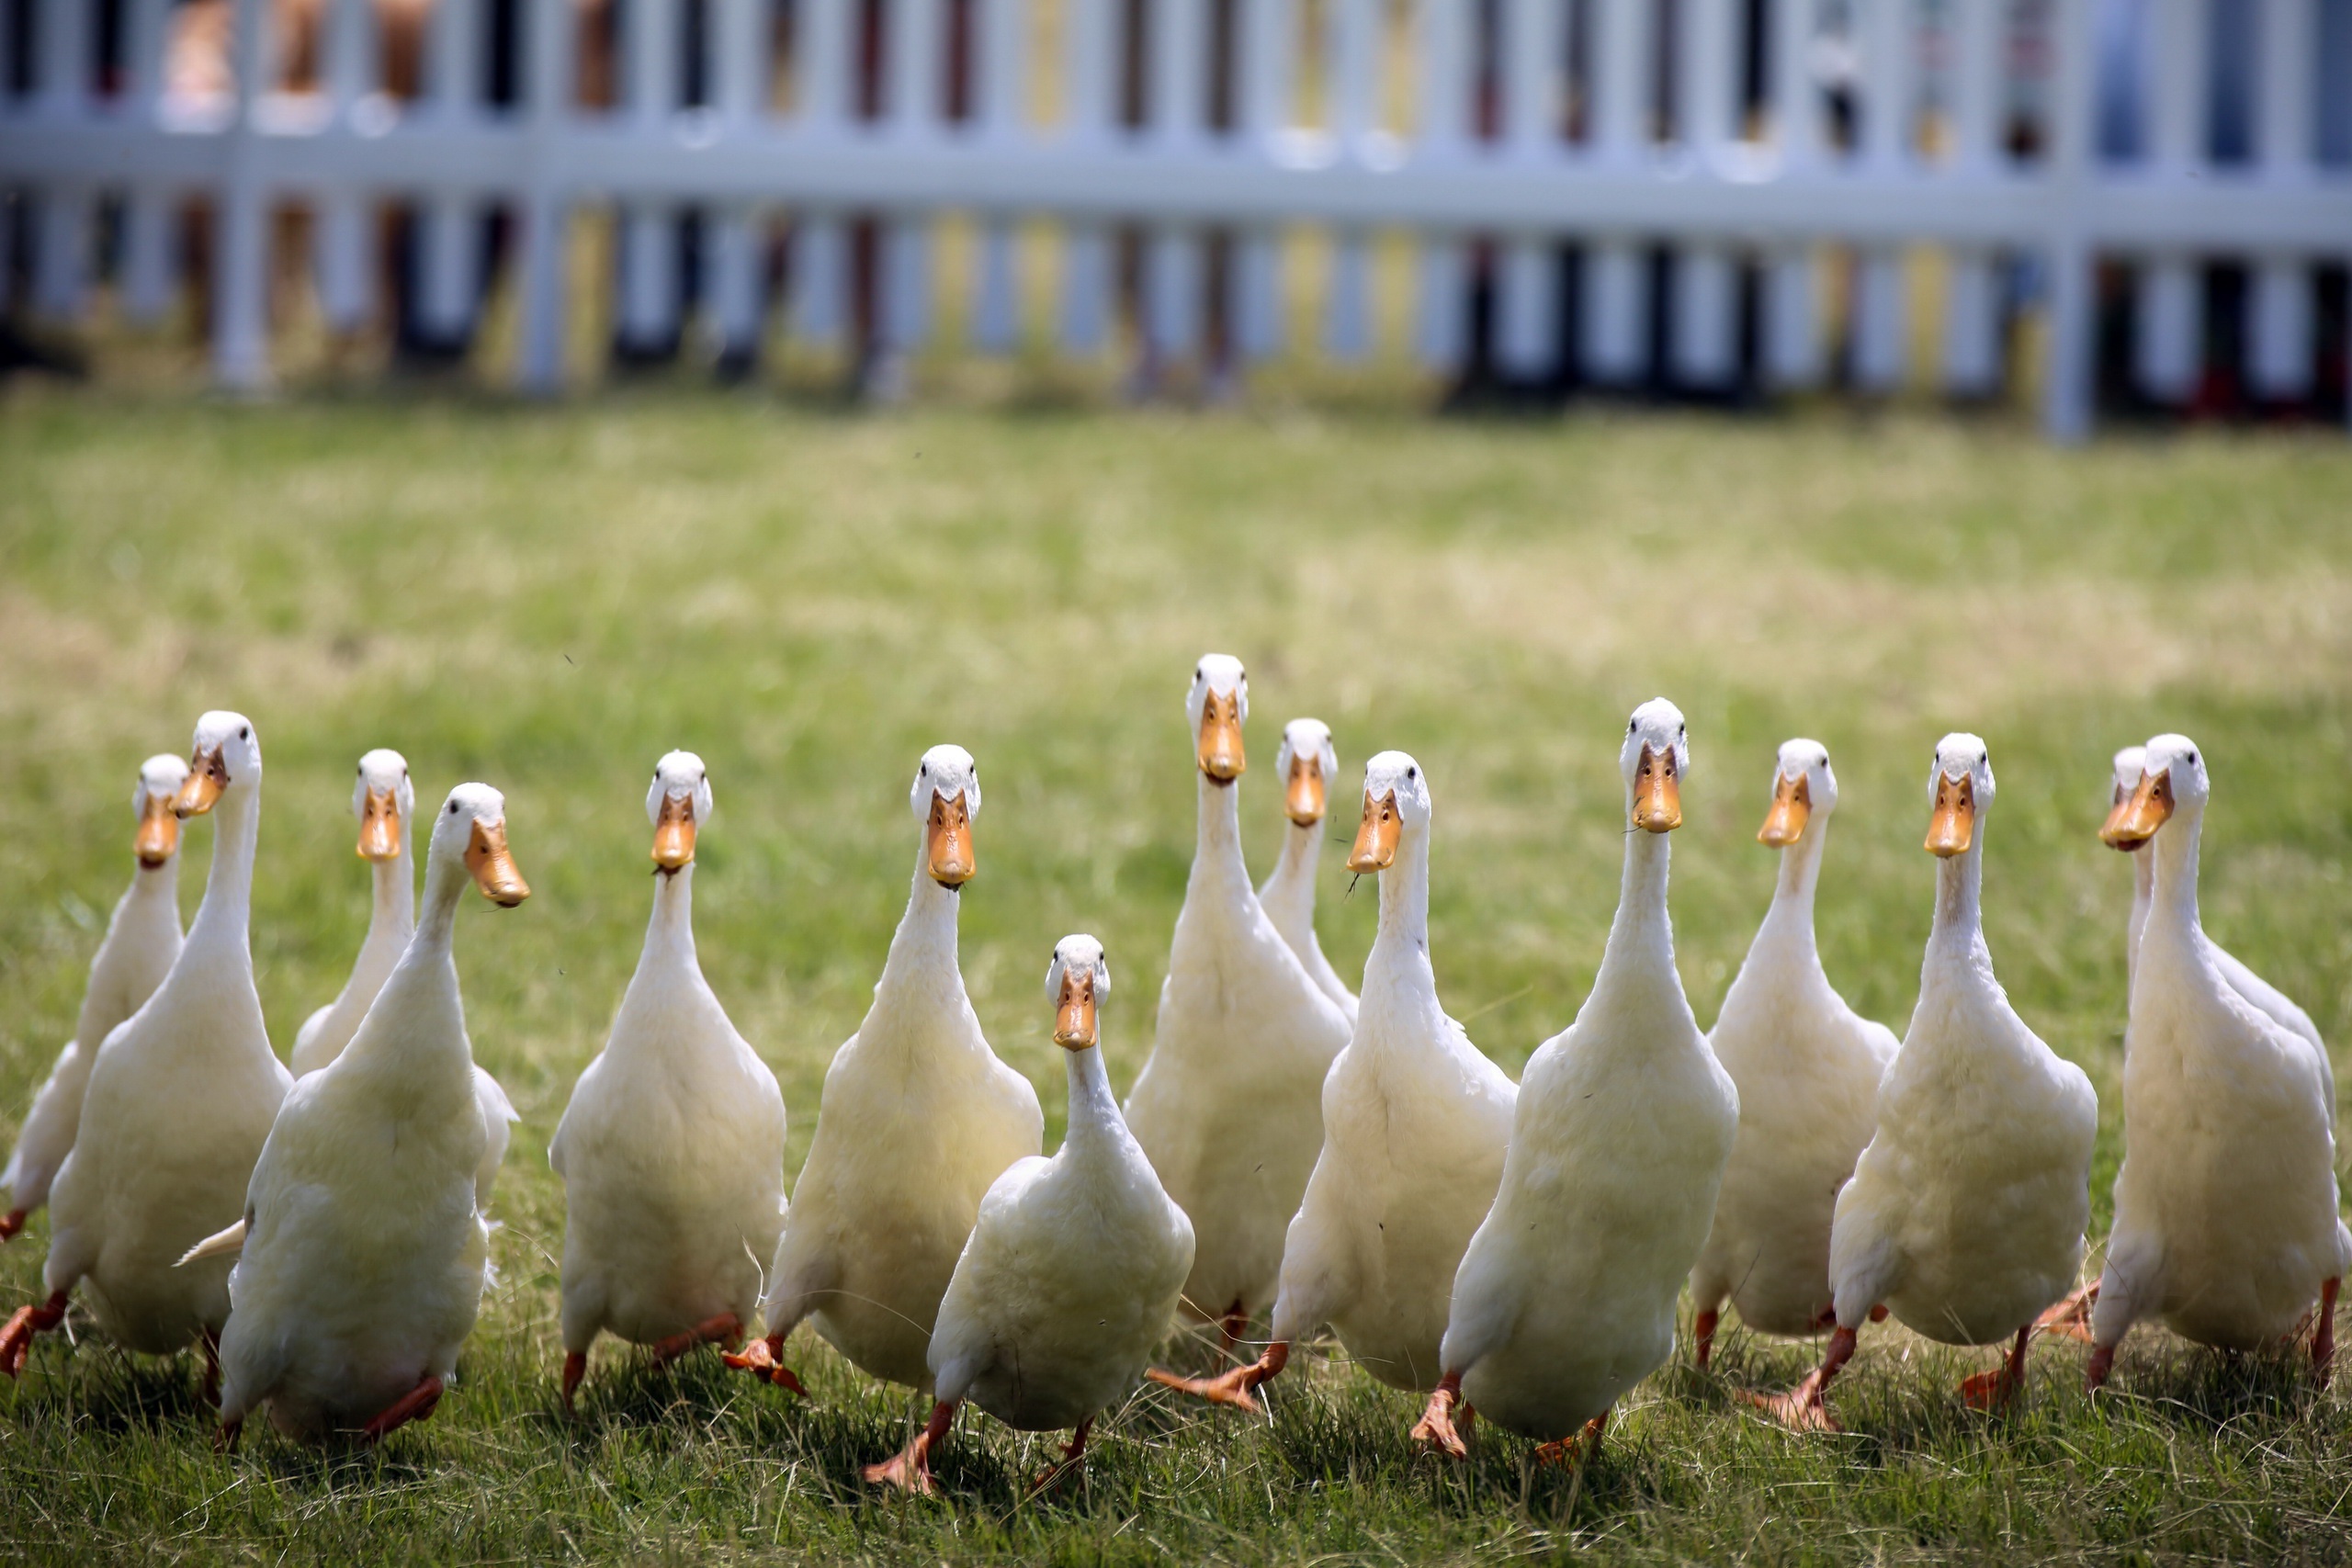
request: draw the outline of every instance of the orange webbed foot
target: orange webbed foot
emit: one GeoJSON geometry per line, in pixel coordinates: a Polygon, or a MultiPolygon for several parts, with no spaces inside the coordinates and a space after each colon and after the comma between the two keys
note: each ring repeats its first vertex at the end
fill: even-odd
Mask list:
{"type": "Polygon", "coordinates": [[[20,1374],[27,1361],[34,1335],[54,1329],[63,1321],[69,1299],[65,1292],[56,1292],[41,1306],[28,1305],[18,1309],[0,1330],[0,1371],[13,1379],[20,1374]]]}
{"type": "Polygon", "coordinates": [[[1185,1378],[1158,1368],[1148,1369],[1146,1376],[1157,1383],[1210,1402],[1227,1405],[1255,1415],[1262,1408],[1252,1395],[1255,1390],[1279,1374],[1286,1365],[1288,1346],[1283,1341],[1272,1343],[1258,1360],[1211,1378],[1185,1378]]]}
{"type": "Polygon", "coordinates": [[[1998,1368],[1965,1378],[1959,1388],[1963,1401],[1972,1410],[1993,1411],[2007,1408],[2023,1384],[2026,1348],[2033,1330],[2030,1325],[2018,1331],[2012,1349],[1998,1368]]]}
{"type": "Polygon", "coordinates": [[[1826,1404],[1826,1378],[1818,1369],[1809,1373],[1794,1388],[1779,1394],[1769,1395],[1750,1391],[1739,1391],[1739,1397],[1782,1426],[1795,1431],[1842,1432],[1842,1427],[1826,1404]]]}
{"type": "Polygon", "coordinates": [[[1606,1413],[1588,1422],[1577,1436],[1538,1444],[1533,1454],[1539,1464],[1573,1466],[1581,1458],[1589,1459],[1597,1454],[1607,1419],[1606,1413]]]}
{"type": "Polygon", "coordinates": [[[1461,1374],[1450,1371],[1432,1393],[1423,1415],[1411,1430],[1410,1438],[1460,1460],[1468,1458],[1468,1449],[1453,1419],[1453,1408],[1461,1403],[1460,1391],[1461,1374]]]}
{"type": "Polygon", "coordinates": [[[2076,1339],[2085,1343],[2092,1343],[2091,1315],[2099,1295],[2099,1281],[2095,1280],[2076,1290],[2043,1312],[2035,1321],[2034,1327],[2037,1332],[2076,1339]]]}
{"type": "Polygon", "coordinates": [[[752,1340],[741,1350],[724,1353],[721,1359],[729,1368],[751,1371],[798,1396],[807,1397],[808,1393],[797,1375],[781,1361],[782,1336],[752,1340]]]}
{"type": "Polygon", "coordinates": [[[894,1488],[916,1495],[932,1496],[936,1495],[930,1466],[930,1457],[934,1448],[944,1440],[957,1406],[945,1401],[936,1404],[928,1425],[899,1453],[882,1463],[865,1466],[861,1472],[866,1484],[894,1488]]]}
{"type": "Polygon", "coordinates": [[[371,1445],[379,1441],[394,1430],[412,1422],[424,1420],[432,1415],[445,1389],[444,1380],[429,1373],[409,1393],[368,1422],[362,1429],[363,1439],[371,1445]]]}
{"type": "Polygon", "coordinates": [[[1062,1448],[1062,1458],[1035,1479],[1031,1484],[1030,1495],[1034,1496],[1057,1485],[1062,1482],[1083,1469],[1087,1440],[1092,1422],[1092,1416],[1080,1423],[1075,1430],[1072,1441],[1062,1448]]]}
{"type": "Polygon", "coordinates": [[[741,1341],[741,1326],[740,1318],[731,1312],[715,1315],[688,1329],[659,1340],[650,1347],[651,1363],[656,1368],[667,1365],[703,1345],[712,1343],[732,1346],[741,1341]]]}

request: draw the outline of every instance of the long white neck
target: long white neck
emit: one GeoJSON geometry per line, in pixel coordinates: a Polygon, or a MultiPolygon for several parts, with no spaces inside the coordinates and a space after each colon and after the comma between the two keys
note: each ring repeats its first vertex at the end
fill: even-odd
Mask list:
{"type": "Polygon", "coordinates": [[[1815,814],[1795,843],[1781,850],[1774,898],[1758,934],[1757,946],[1770,945],[1779,956],[1818,966],[1815,918],[1816,881],[1826,848],[1827,823],[1824,815],[1815,814]]]}
{"type": "Polygon", "coordinates": [[[1383,983],[1392,986],[1401,982],[1435,999],[1434,976],[1429,954],[1428,917],[1429,829],[1406,827],[1400,833],[1392,863],[1379,874],[1379,908],[1375,936],[1366,962],[1367,991],[1383,983]]]}
{"type": "Polygon", "coordinates": [[[1638,1000],[1643,993],[1671,996],[1687,1008],[1675,967],[1668,895],[1670,847],[1668,835],[1631,828],[1627,829],[1620,899],[1588,1007],[1607,999],[1611,1005],[1638,1000]]]}
{"type": "Polygon", "coordinates": [[[641,977],[660,969],[699,973],[692,918],[692,881],[695,866],[690,863],[672,872],[655,872],[651,909],[638,972],[641,977]]]}
{"type": "Polygon", "coordinates": [[[413,1113],[426,1103],[447,1111],[458,1095],[472,1104],[472,1066],[452,946],[456,910],[472,878],[457,856],[429,855],[422,907],[413,935],[353,1040],[335,1064],[375,1075],[391,1098],[384,1103],[394,1113],[413,1113]]]}
{"type": "Polygon", "coordinates": [[[1195,894],[1211,893],[1256,898],[1248,877],[1238,830],[1238,783],[1218,784],[1202,773],[1198,776],[1196,852],[1188,884],[1188,904],[1195,894]]]}
{"type": "Polygon", "coordinates": [[[122,911],[159,905],[170,906],[173,923],[177,924],[176,908],[179,856],[175,853],[154,867],[134,861],[133,877],[118,907],[117,921],[122,918],[122,911]]]}
{"type": "Polygon", "coordinates": [[[964,997],[958,963],[957,925],[960,894],[938,884],[930,874],[926,850],[919,844],[909,900],[891,942],[884,970],[876,988],[876,1009],[903,998],[921,1007],[935,1002],[943,986],[957,998],[964,997]]]}
{"type": "Polygon", "coordinates": [[[212,954],[233,954],[233,961],[250,970],[249,920],[260,803],[258,782],[230,789],[212,814],[217,824],[211,865],[201,904],[187,936],[187,946],[212,954]]]}
{"type": "Polygon", "coordinates": [[[1937,896],[1928,951],[1928,961],[1981,959],[1990,965],[1982,932],[1981,902],[1983,837],[1980,829],[1964,853],[1939,859],[1937,896]]]}
{"type": "Polygon", "coordinates": [[[1324,824],[1318,822],[1302,826],[1295,822],[1287,822],[1282,851],[1275,869],[1259,891],[1260,901],[1277,926],[1287,934],[1312,928],[1324,824]]]}
{"type": "Polygon", "coordinates": [[[2155,857],[2153,850],[2145,845],[2130,854],[2134,872],[2134,891],[2127,934],[2127,987],[2136,976],[2139,950],[2148,917],[2153,905],[2155,876],[2155,857]]]}
{"type": "Polygon", "coordinates": [[[382,939],[404,944],[415,927],[415,897],[414,874],[410,835],[403,829],[399,852],[391,860],[371,862],[372,884],[371,917],[366,944],[373,945],[382,939]]]}
{"type": "Polygon", "coordinates": [[[1117,1105],[1099,1046],[1066,1052],[1069,1109],[1064,1145],[1064,1157],[1091,1162],[1142,1156],[1117,1105]]]}
{"type": "Polygon", "coordinates": [[[2202,803],[2190,803],[2177,809],[2152,842],[2139,853],[2154,860],[2149,908],[2143,932],[2161,929],[2178,938],[2201,929],[2198,895],[2202,803]]]}

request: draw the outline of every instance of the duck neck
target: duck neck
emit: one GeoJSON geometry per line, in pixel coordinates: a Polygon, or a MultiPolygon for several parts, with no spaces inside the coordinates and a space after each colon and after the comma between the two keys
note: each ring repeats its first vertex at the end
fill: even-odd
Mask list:
{"type": "Polygon", "coordinates": [[[1065,1148],[1085,1155],[1116,1150],[1132,1142],[1108,1078],[1100,1046],[1066,1052],[1069,1108],[1065,1148]]]}
{"type": "Polygon", "coordinates": [[[1188,894],[1212,889],[1225,893],[1254,896],[1249,883],[1239,834],[1238,781],[1220,784],[1203,773],[1198,775],[1196,852],[1188,885],[1188,894]]]}
{"type": "Polygon", "coordinates": [[[1322,823],[1307,824],[1288,823],[1277,867],[1260,892],[1261,902],[1279,925],[1311,926],[1322,842],[1322,823]]]}
{"type": "Polygon", "coordinates": [[[692,880],[694,868],[691,863],[672,871],[655,871],[652,906],[639,969],[641,975],[657,967],[695,969],[697,963],[692,920],[692,880]]]}
{"type": "Polygon", "coordinates": [[[348,1046],[336,1059],[389,1085],[385,1108],[398,1114],[410,1114],[429,1104],[446,1110],[453,1094],[471,1095],[471,1061],[452,948],[456,911],[472,877],[457,856],[429,855],[420,911],[413,934],[348,1046]],[[409,1027],[370,1028],[370,1023],[399,1015],[409,1027]]]}
{"type": "Polygon", "coordinates": [[[126,908],[143,908],[160,904],[172,906],[175,924],[179,857],[175,852],[158,865],[151,866],[134,861],[133,876],[121,902],[126,908]]]}
{"type": "Polygon", "coordinates": [[[391,859],[371,862],[372,884],[371,915],[367,945],[388,941],[403,945],[414,930],[416,907],[413,865],[408,835],[403,832],[399,852],[391,859]]]}
{"type": "Polygon", "coordinates": [[[930,874],[926,850],[919,846],[909,900],[894,934],[876,994],[877,1003],[904,986],[920,983],[928,990],[940,974],[953,977],[956,989],[961,990],[957,940],[960,894],[939,884],[930,874]]]}
{"type": "Polygon", "coordinates": [[[1626,839],[1620,899],[1594,987],[1594,997],[1623,987],[1670,987],[1679,998],[1681,991],[1675,968],[1668,896],[1670,847],[1668,835],[1629,827],[1626,839]]]}
{"type": "Polygon", "coordinates": [[[1388,971],[1402,965],[1429,975],[1428,902],[1428,829],[1407,829],[1400,833],[1392,863],[1379,874],[1379,907],[1376,931],[1367,964],[1368,972],[1388,971]]]}
{"type": "Polygon", "coordinates": [[[201,903],[187,937],[187,945],[200,950],[232,951],[250,967],[249,919],[259,810],[259,784],[253,783],[230,791],[212,813],[217,823],[211,866],[201,903]]]}
{"type": "Polygon", "coordinates": [[[2155,871],[2154,850],[2144,846],[2130,854],[2133,866],[2134,892],[2127,935],[2127,986],[2135,975],[2138,952],[2154,899],[2155,871]]]}
{"type": "Polygon", "coordinates": [[[2148,918],[2143,931],[2161,926],[2177,934],[2199,930],[2200,923],[2198,893],[2201,829],[2201,807],[2192,805],[2177,809],[2140,855],[2153,859],[2148,918]]]}
{"type": "Polygon", "coordinates": [[[1815,888],[1826,840],[1826,822],[1816,817],[1794,844],[1781,849],[1774,898],[1764,921],[1763,933],[1776,947],[1794,951],[1804,958],[1817,960],[1815,923],[1815,888]]]}
{"type": "Polygon", "coordinates": [[[1973,953],[1982,950],[1981,901],[1983,837],[1980,829],[1965,852],[1939,860],[1937,896],[1929,942],[1930,955],[1940,953],[1951,955],[1973,953]]]}

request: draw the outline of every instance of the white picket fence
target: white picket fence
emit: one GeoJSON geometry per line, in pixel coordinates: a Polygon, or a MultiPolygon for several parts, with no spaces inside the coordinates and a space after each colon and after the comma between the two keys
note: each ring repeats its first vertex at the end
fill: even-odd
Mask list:
{"type": "Polygon", "coordinates": [[[268,0],[233,0],[232,93],[212,101],[166,93],[162,62],[172,0],[126,0],[123,79],[96,91],[92,0],[17,0],[33,6],[33,59],[0,66],[31,91],[0,98],[0,178],[33,212],[33,297],[42,314],[72,320],[92,295],[100,204],[119,202],[121,307],[133,320],[163,312],[179,286],[174,214],[199,196],[211,211],[210,355],[220,382],[247,389],[269,380],[270,213],[296,202],[315,213],[317,296],[331,324],[358,321],[370,308],[372,213],[398,201],[422,215],[421,310],[460,326],[479,306],[481,212],[513,215],[522,388],[553,389],[565,371],[565,238],[573,214],[602,205],[617,216],[622,331],[675,327],[679,214],[704,215],[702,306],[721,342],[756,344],[774,308],[808,342],[839,342],[847,320],[853,223],[873,220],[881,235],[873,333],[886,348],[922,344],[934,321],[937,224],[951,214],[977,221],[972,332],[982,348],[1008,347],[1018,327],[1017,226],[1046,219],[1060,232],[1056,333],[1071,353],[1098,352],[1115,315],[1114,235],[1142,235],[1137,332],[1152,353],[1182,358],[1203,343],[1210,246],[1225,259],[1220,327],[1245,366],[1286,341],[1279,247],[1304,228],[1334,241],[1319,333],[1343,357],[1367,343],[1374,240],[1402,232],[1416,254],[1415,351],[1441,372],[1465,362],[1473,262],[1490,260],[1492,358],[1508,372],[1544,374],[1563,343],[1558,255],[1577,249],[1576,369],[1595,381],[1724,382],[1738,369],[1742,268],[1756,267],[1755,364],[1768,388],[1804,389],[1826,376],[1825,297],[1845,300],[1849,378],[1864,390],[1893,389],[1911,373],[1907,252],[1944,253],[1937,374],[1954,393],[1987,393],[2007,378],[2003,269],[2032,262],[2046,321],[2041,413],[2053,436],[2085,434],[2094,410],[2094,265],[2115,258],[2136,268],[2135,374],[2154,397],[2180,397],[2202,357],[2200,266],[2222,258],[2247,267],[2246,372],[2264,396],[2301,396],[2313,375],[2318,268],[2352,260],[2352,171],[2319,160],[2316,96],[2352,63],[2320,60],[2321,0],[2258,0],[2253,157],[2222,165],[2206,158],[2211,0],[2147,0],[2146,157],[2112,164],[2095,149],[2095,0],[2045,0],[2040,149],[2020,159],[2005,143],[2015,74],[2011,0],[1846,0],[1857,133],[1836,139],[1817,70],[1821,0],[1232,0],[1230,47],[1212,47],[1216,0],[972,0],[966,114],[948,117],[950,0],[791,0],[788,83],[770,81],[775,0],[706,0],[707,104],[681,106],[682,0],[627,0],[615,108],[578,107],[576,0],[524,0],[518,102],[495,109],[483,98],[484,0],[435,0],[421,98],[398,104],[382,95],[371,0],[329,0],[319,91],[280,93],[268,0]],[[789,219],[789,300],[764,299],[763,236],[789,219]],[[859,101],[866,4],[880,5],[879,105],[859,101]],[[1059,114],[1040,123],[1032,70],[1055,60],[1059,114]],[[1649,288],[1663,278],[1667,366],[1652,367],[1649,288]],[[1850,290],[1827,295],[1820,273],[1830,254],[1850,257],[1850,290]],[[1221,60],[1231,109],[1213,125],[1211,73],[1221,60]],[[1763,53],[1763,102],[1745,94],[1750,43],[1763,53]],[[1935,103],[1928,96],[1922,17],[1933,20],[1935,103]],[[1301,124],[1307,79],[1320,83],[1318,124],[1301,124]]]}

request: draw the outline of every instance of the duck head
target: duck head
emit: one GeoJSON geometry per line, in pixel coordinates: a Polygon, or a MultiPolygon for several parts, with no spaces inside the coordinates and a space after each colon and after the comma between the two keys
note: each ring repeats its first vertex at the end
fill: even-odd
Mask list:
{"type": "Polygon", "coordinates": [[[974,759],[963,748],[950,744],[933,747],[922,757],[910,798],[916,818],[925,824],[926,864],[933,880],[951,891],[956,891],[977,872],[971,825],[980,807],[980,793],[974,759]]]}
{"type": "Polygon", "coordinates": [[[2113,757],[2110,809],[2099,832],[2100,840],[2110,847],[2128,853],[2141,846],[2138,842],[2127,843],[2119,841],[2122,823],[2144,770],[2145,746],[2134,745],[2119,750],[2113,757]]]}
{"type": "Polygon", "coordinates": [[[140,866],[152,870],[164,865],[174,856],[179,842],[179,819],[175,810],[175,802],[188,775],[188,764],[173,753],[153,755],[142,763],[132,800],[138,822],[134,848],[140,866]]]}
{"type": "Polygon", "coordinates": [[[1402,835],[1408,829],[1417,834],[1427,831],[1431,809],[1425,776],[1414,758],[1399,750],[1380,752],[1367,762],[1362,818],[1358,834],[1347,862],[1348,870],[1360,874],[1384,871],[1393,864],[1402,835]]]}
{"type": "Polygon", "coordinates": [[[1277,759],[1278,773],[1284,781],[1284,809],[1291,822],[1305,829],[1319,823],[1326,814],[1328,784],[1337,772],[1336,755],[1328,726],[1317,718],[1295,718],[1284,727],[1277,759]]]}
{"type": "Polygon", "coordinates": [[[261,753],[254,726],[243,715],[217,709],[202,716],[196,728],[187,774],[173,804],[176,816],[182,819],[209,812],[232,790],[243,791],[256,786],[261,779],[261,753]]]}
{"type": "Polygon", "coordinates": [[[1091,935],[1071,934],[1057,944],[1047,971],[1046,990],[1056,1010],[1054,1043],[1076,1053],[1095,1047],[1099,1043],[1098,1008],[1110,990],[1111,977],[1102,943],[1091,935]]]}
{"type": "Polygon", "coordinates": [[[2141,771],[2129,796],[2117,803],[2101,832],[2102,840],[2120,851],[2134,851],[2148,843],[2178,810],[2200,811],[2210,794],[2210,782],[2198,747],[2185,736],[2165,733],[2151,739],[2143,750],[2141,771]]]}
{"type": "Polygon", "coordinates": [[[1621,748],[1621,771],[1627,788],[1631,826],[1654,833],[1664,834],[1680,826],[1679,784],[1689,767],[1687,724],[1679,707],[1664,698],[1654,698],[1634,711],[1621,748]]]}
{"type": "Polygon", "coordinates": [[[713,807],[713,797],[703,760],[690,751],[673,750],[659,760],[647,799],[647,811],[655,833],[650,852],[657,875],[672,875],[693,862],[699,826],[708,818],[713,807]]]}
{"type": "Polygon", "coordinates": [[[1826,747],[1809,739],[1793,739],[1782,743],[1778,754],[1772,802],[1758,837],[1758,841],[1776,850],[1798,843],[1814,817],[1826,818],[1836,808],[1838,788],[1826,747]]]}
{"type": "Polygon", "coordinates": [[[1220,786],[1232,784],[1247,768],[1241,728],[1248,716],[1247,676],[1241,662],[1229,655],[1204,654],[1197,666],[1187,698],[1187,711],[1196,740],[1196,759],[1200,773],[1212,783],[1220,786]]]}
{"type": "Polygon", "coordinates": [[[401,855],[405,829],[414,813],[414,795],[404,757],[389,748],[370,750],[359,760],[352,808],[360,824],[356,852],[362,858],[376,863],[396,861],[401,855]]]}
{"type": "Polygon", "coordinates": [[[490,901],[509,908],[525,901],[530,892],[508,849],[503,793],[486,784],[469,782],[453,788],[435,821],[428,851],[433,861],[446,866],[459,865],[490,901]]]}
{"type": "Polygon", "coordinates": [[[1966,853],[1974,842],[1977,821],[1991,803],[1995,787],[1986,743],[1979,737],[1964,732],[1952,732],[1939,741],[1928,782],[1931,818],[1924,847],[1938,857],[1948,859],[1966,853]]]}

